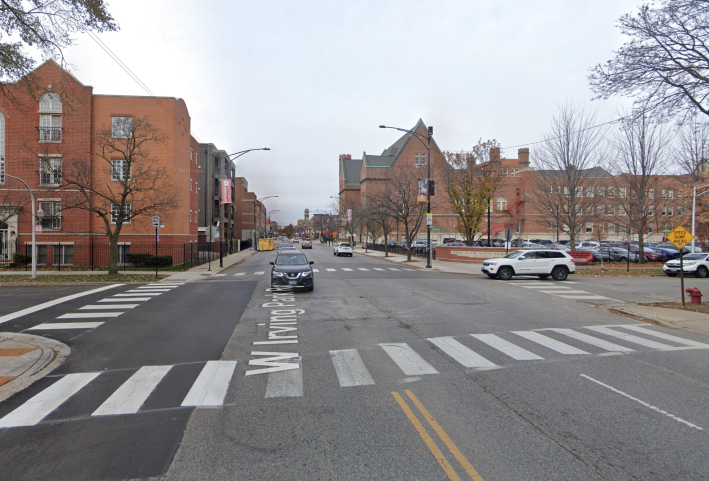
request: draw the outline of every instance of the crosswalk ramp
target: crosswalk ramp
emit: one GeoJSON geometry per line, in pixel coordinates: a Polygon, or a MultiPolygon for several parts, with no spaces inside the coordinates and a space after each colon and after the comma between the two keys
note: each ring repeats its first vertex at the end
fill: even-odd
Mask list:
{"type": "MultiPolygon", "coordinates": [[[[330,350],[328,357],[316,356],[306,359],[296,353],[279,355],[268,362],[261,357],[259,362],[250,361],[244,368],[244,377],[237,382],[235,376],[237,361],[209,361],[203,364],[144,366],[134,371],[113,371],[67,374],[11,410],[1,411],[0,428],[32,426],[42,422],[127,415],[158,409],[186,407],[222,407],[229,391],[246,386],[246,392],[253,392],[254,380],[262,376],[248,376],[254,366],[278,366],[278,369],[263,369],[267,379],[263,385],[263,399],[288,398],[301,398],[306,395],[304,379],[305,375],[330,377],[329,386],[344,388],[360,388],[399,381],[403,378],[432,377],[453,366],[476,370],[490,370],[508,367],[515,363],[537,363],[547,359],[571,356],[577,358],[616,354],[630,354],[642,351],[678,351],[692,349],[709,349],[709,345],[636,324],[589,326],[574,329],[551,328],[447,337],[432,337],[413,345],[402,342],[386,342],[356,349],[330,350]],[[449,363],[444,362],[436,350],[440,352],[449,363]],[[84,399],[92,393],[91,402],[84,399]]],[[[272,352],[251,352],[251,356],[273,356],[272,352]]]]}
{"type": "Polygon", "coordinates": [[[159,282],[140,286],[113,295],[81,307],[75,312],[67,313],[59,316],[52,321],[46,322],[27,328],[26,331],[47,331],[93,329],[101,326],[108,320],[118,317],[134,308],[182,285],[184,283],[172,282],[159,282]]]}
{"type": "Polygon", "coordinates": [[[525,281],[513,282],[499,281],[505,284],[530,290],[567,299],[586,301],[611,301],[621,303],[625,302],[605,296],[594,294],[590,292],[579,289],[575,286],[568,286],[565,284],[576,284],[579,282],[571,281],[566,281],[562,284],[549,281],[525,281]]]}

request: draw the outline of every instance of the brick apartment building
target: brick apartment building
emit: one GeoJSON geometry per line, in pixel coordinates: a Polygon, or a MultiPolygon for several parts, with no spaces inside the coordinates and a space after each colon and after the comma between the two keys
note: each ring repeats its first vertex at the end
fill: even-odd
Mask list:
{"type": "MultiPolygon", "coordinates": [[[[170,184],[179,198],[178,208],[162,213],[160,239],[162,244],[181,245],[197,242],[198,166],[194,150],[196,143],[190,135],[190,117],[183,99],[105,95],[94,95],[92,87],[84,85],[52,60],[47,60],[33,72],[42,91],[31,97],[19,84],[6,85],[12,95],[0,97],[0,245],[0,257],[9,258],[14,245],[22,252],[28,252],[33,224],[28,193],[23,184],[9,176],[20,177],[33,192],[38,206],[45,214],[41,222],[41,232],[37,232],[38,264],[89,265],[88,256],[99,255],[108,244],[104,223],[99,216],[86,210],[66,208],[77,191],[63,184],[62,171],[72,165],[84,163],[90,167],[90,185],[94,188],[116,188],[123,173],[116,166],[122,159],[99,159],[95,133],[108,129],[114,135],[118,125],[130,125],[133,119],[145,118],[164,137],[164,141],[146,146],[153,166],[164,171],[164,181],[170,184]]],[[[121,257],[145,244],[154,244],[155,233],[149,218],[136,218],[123,226],[119,240],[121,257]]],[[[126,209],[137,208],[142,200],[138,196],[126,204],[126,209]]],[[[181,257],[179,249],[170,255],[181,257]]],[[[92,201],[100,201],[93,193],[92,201]]]]}
{"type": "MultiPolygon", "coordinates": [[[[562,181],[557,186],[553,179],[559,175],[558,171],[536,170],[530,166],[529,148],[519,148],[517,158],[501,158],[499,147],[490,150],[490,162],[499,162],[501,179],[491,203],[490,214],[490,235],[494,238],[503,238],[505,230],[511,229],[519,239],[568,239],[568,229],[561,225],[548,213],[549,209],[562,207],[544,205],[539,196],[532,195],[532,191],[541,185],[562,189],[562,181]],[[538,182],[539,177],[545,178],[545,182],[538,182]]],[[[352,159],[350,154],[339,155],[339,205],[360,209],[368,196],[382,185],[394,166],[422,172],[415,177],[425,178],[425,147],[408,133],[378,155],[363,154],[361,159],[352,159]]],[[[629,220],[624,210],[631,192],[628,174],[615,176],[600,167],[584,172],[583,196],[593,196],[593,213],[583,227],[577,240],[592,239],[597,228],[602,227],[607,234],[607,240],[627,240],[629,220]]],[[[653,177],[648,195],[656,197],[651,219],[645,229],[645,236],[647,241],[661,241],[673,228],[686,222],[691,200],[682,194],[689,182],[688,176],[666,175],[653,177]]],[[[455,227],[457,217],[451,210],[436,163],[444,161],[438,146],[432,145],[432,178],[436,183],[435,200],[432,204],[433,224],[431,235],[432,242],[440,242],[446,237],[461,238],[455,227]]],[[[399,240],[405,238],[401,226],[394,225],[390,239],[399,240]]],[[[413,130],[425,136],[427,128],[420,119],[413,130]]],[[[479,226],[478,235],[487,236],[487,218],[479,226]]],[[[417,238],[426,239],[426,230],[424,225],[418,232],[417,238]]]]}

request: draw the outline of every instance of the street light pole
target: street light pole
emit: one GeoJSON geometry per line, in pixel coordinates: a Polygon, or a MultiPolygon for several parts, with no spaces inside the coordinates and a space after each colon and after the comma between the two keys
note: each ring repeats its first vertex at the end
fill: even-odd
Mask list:
{"type": "MultiPolygon", "coordinates": [[[[257,251],[258,249],[256,244],[258,237],[257,238],[258,233],[256,229],[256,212],[257,202],[258,200],[256,195],[254,193],[254,209],[253,230],[253,234],[254,242],[252,247],[257,251]]],[[[261,199],[261,202],[269,198],[274,198],[278,197],[278,195],[274,195],[272,196],[268,196],[261,199]]]]}
{"type": "MultiPolygon", "coordinates": [[[[431,180],[430,165],[431,163],[430,148],[433,132],[433,127],[428,125],[427,134],[429,134],[425,137],[412,130],[380,125],[379,128],[387,128],[401,131],[409,133],[415,136],[427,149],[427,156],[426,160],[427,164],[427,177],[426,181],[427,189],[427,220],[431,213],[431,205],[430,196],[431,180]],[[426,143],[422,142],[424,138],[428,141],[426,143]]],[[[430,229],[431,226],[426,225],[427,233],[427,246],[428,250],[427,257],[427,263],[426,268],[432,268],[432,253],[430,229]]],[[[408,244],[411,240],[409,238],[407,242],[408,244]]]]}
{"type": "Polygon", "coordinates": [[[693,188],[693,195],[692,218],[692,229],[691,233],[693,237],[691,242],[692,242],[691,252],[694,253],[695,251],[695,242],[694,235],[695,237],[696,215],[696,200],[698,196],[701,196],[709,193],[709,190],[705,190],[705,191],[698,194],[697,191],[699,189],[704,189],[709,188],[709,184],[708,184],[693,188]]]}
{"type": "MultiPolygon", "coordinates": [[[[32,219],[31,222],[32,252],[31,260],[32,270],[31,278],[36,279],[37,254],[36,249],[36,218],[40,216],[40,211],[43,218],[44,212],[40,209],[39,213],[35,211],[35,199],[32,191],[28,184],[22,179],[18,177],[7,174],[3,174],[7,177],[20,181],[27,189],[30,195],[31,201],[31,215],[32,219]]],[[[19,231],[19,220],[18,222],[18,233],[19,231]]]]}

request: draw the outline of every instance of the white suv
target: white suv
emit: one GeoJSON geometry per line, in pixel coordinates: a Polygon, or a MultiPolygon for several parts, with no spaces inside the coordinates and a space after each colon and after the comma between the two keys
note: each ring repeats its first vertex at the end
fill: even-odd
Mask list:
{"type": "Polygon", "coordinates": [[[509,280],[515,275],[522,275],[537,276],[544,280],[550,276],[555,280],[560,281],[566,280],[569,274],[575,273],[576,267],[574,259],[566,252],[550,249],[536,249],[534,250],[521,250],[515,251],[502,258],[488,259],[482,263],[481,270],[491,278],[495,278],[503,280],[509,280]]]}
{"type": "Polygon", "coordinates": [[[353,255],[353,251],[351,245],[348,243],[340,242],[334,246],[333,253],[334,255],[338,256],[343,255],[352,257],[353,255]]]}

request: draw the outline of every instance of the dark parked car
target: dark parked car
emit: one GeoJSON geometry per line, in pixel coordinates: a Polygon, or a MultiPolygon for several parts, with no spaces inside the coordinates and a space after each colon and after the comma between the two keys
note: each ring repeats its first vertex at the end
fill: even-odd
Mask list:
{"type": "Polygon", "coordinates": [[[610,253],[611,261],[623,262],[627,262],[629,260],[632,262],[638,262],[638,255],[636,251],[635,253],[631,252],[629,253],[627,249],[612,247],[610,249],[610,253]]]}
{"type": "Polygon", "coordinates": [[[304,249],[312,249],[312,242],[309,240],[304,240],[301,245],[301,248],[304,249]]]}
{"type": "Polygon", "coordinates": [[[309,260],[300,252],[294,250],[277,254],[275,262],[269,262],[272,266],[271,273],[271,287],[287,287],[297,289],[306,289],[313,292],[314,286],[313,268],[309,267],[315,262],[309,260]]]}

